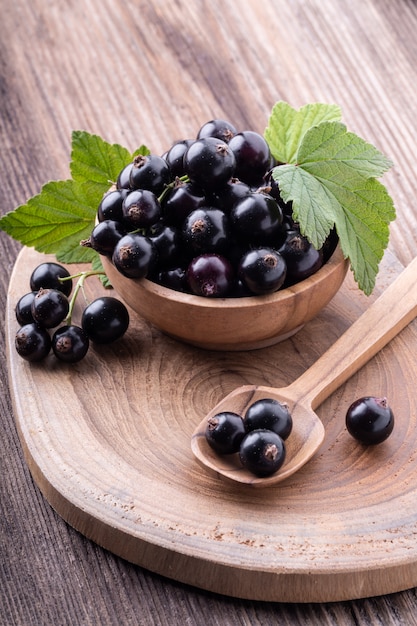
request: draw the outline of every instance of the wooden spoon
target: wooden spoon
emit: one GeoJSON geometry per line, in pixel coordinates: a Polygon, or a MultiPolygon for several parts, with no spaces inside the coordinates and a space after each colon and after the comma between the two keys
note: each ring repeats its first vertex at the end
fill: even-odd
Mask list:
{"type": "Polygon", "coordinates": [[[228,479],[256,486],[267,486],[284,480],[304,465],[315,453],[324,439],[324,427],[314,410],[386,345],[393,338],[417,316],[417,257],[381,295],[310,368],[289,386],[282,388],[249,385],[238,388],[225,397],[201,422],[192,436],[191,448],[198,461],[218,474],[228,479]],[[222,411],[233,411],[243,416],[250,404],[261,398],[274,398],[288,404],[293,420],[293,430],[286,442],[287,453],[285,462],[278,472],[266,478],[258,478],[243,468],[236,455],[217,455],[206,442],[205,431],[208,418],[222,411]]]}

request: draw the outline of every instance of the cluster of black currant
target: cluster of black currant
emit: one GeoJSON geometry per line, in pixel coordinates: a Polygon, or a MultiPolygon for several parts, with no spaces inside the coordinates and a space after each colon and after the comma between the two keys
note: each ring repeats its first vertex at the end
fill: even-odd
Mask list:
{"type": "Polygon", "coordinates": [[[16,318],[20,326],[15,336],[15,348],[21,357],[32,362],[44,359],[52,351],[59,360],[71,363],[78,362],[86,356],[90,343],[105,344],[112,342],[121,337],[129,326],[129,314],[124,304],[115,298],[106,296],[100,297],[85,306],[82,313],[81,326],[75,325],[71,321],[75,301],[79,292],[83,287],[86,278],[100,272],[86,271],[72,276],[65,267],[53,262],[43,262],[35,268],[30,277],[30,291],[22,296],[17,303],[15,309],[16,318]],[[73,281],[76,277],[78,280],[73,291],[73,281]],[[51,337],[51,329],[55,329],[51,337]]]}
{"type": "Polygon", "coordinates": [[[258,477],[266,477],[273,474],[283,465],[286,455],[285,441],[291,433],[293,424],[291,415],[287,405],[271,398],[263,398],[250,405],[243,417],[237,413],[225,411],[208,418],[205,434],[207,442],[215,452],[222,455],[238,453],[240,461],[245,468],[258,477]]]}
{"type": "Polygon", "coordinates": [[[80,243],[112,259],[114,266],[125,276],[132,278],[146,278],[172,289],[208,297],[234,297],[267,294],[305,279],[318,270],[334,250],[334,237],[329,238],[322,250],[316,250],[301,233],[297,223],[292,218],[292,204],[283,202],[278,186],[271,173],[274,163],[268,144],[260,134],[249,130],[240,132],[228,121],[216,119],[205,123],[199,130],[195,139],[176,141],[164,155],[137,156],[121,171],[115,184],[103,198],[97,210],[97,223],[88,239],[80,243]]]}

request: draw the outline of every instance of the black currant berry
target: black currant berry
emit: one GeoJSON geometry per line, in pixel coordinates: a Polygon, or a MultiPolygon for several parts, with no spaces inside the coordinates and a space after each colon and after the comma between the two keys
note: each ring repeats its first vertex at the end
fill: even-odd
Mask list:
{"type": "Polygon", "coordinates": [[[124,199],[128,193],[128,189],[116,189],[105,194],[98,207],[97,214],[97,218],[99,222],[106,220],[113,220],[117,222],[121,222],[123,218],[122,205],[124,199]]]}
{"type": "Polygon", "coordinates": [[[131,169],[129,182],[132,189],[142,189],[151,191],[158,197],[172,180],[170,169],[165,159],[161,156],[149,154],[145,156],[139,154],[133,161],[133,165],[131,169]]]}
{"type": "Polygon", "coordinates": [[[175,142],[167,152],[164,157],[170,169],[173,178],[177,177],[181,177],[185,174],[183,161],[184,159],[184,155],[194,140],[185,139],[175,142]]]}
{"type": "Polygon", "coordinates": [[[187,283],[191,291],[196,295],[208,297],[224,297],[233,289],[234,285],[235,276],[233,268],[229,261],[225,257],[212,253],[207,253],[194,258],[190,263],[186,272],[187,283]]]}
{"type": "Polygon", "coordinates": [[[219,454],[232,454],[239,451],[240,445],[245,435],[245,430],[244,423],[241,416],[233,412],[222,412],[208,418],[205,433],[206,440],[212,449],[219,454]]]}
{"type": "Polygon", "coordinates": [[[58,326],[65,318],[69,311],[69,302],[67,296],[57,289],[45,289],[41,288],[36,294],[31,305],[31,310],[34,321],[45,328],[52,328],[58,326]]]}
{"type": "Polygon", "coordinates": [[[259,134],[253,131],[244,131],[237,134],[230,140],[229,145],[235,156],[236,163],[235,176],[241,180],[252,186],[260,186],[266,173],[269,169],[271,164],[271,155],[269,147],[265,139],[259,134]]]}
{"type": "Polygon", "coordinates": [[[266,477],[276,472],[284,464],[286,453],[285,445],[281,437],[274,432],[266,429],[257,429],[248,433],[242,440],[239,452],[240,461],[245,468],[258,477],[266,477]]]}
{"type": "Polygon", "coordinates": [[[364,444],[370,445],[382,443],[391,435],[394,427],[394,415],[385,397],[380,398],[372,396],[367,396],[359,399],[352,403],[348,409],[346,416],[346,427],[351,436],[364,444]]]}
{"type": "Polygon", "coordinates": [[[200,187],[193,183],[177,180],[174,184],[173,188],[167,193],[161,201],[164,221],[168,224],[180,227],[188,215],[193,211],[201,207],[205,206],[207,202],[204,194],[200,187]]]}
{"type": "Polygon", "coordinates": [[[87,353],[89,348],[89,338],[82,328],[74,325],[69,325],[58,328],[55,332],[52,338],[52,351],[59,360],[69,363],[74,363],[83,359],[87,353]]]}
{"type": "Polygon", "coordinates": [[[179,263],[183,256],[183,253],[181,245],[182,241],[181,234],[179,230],[173,226],[168,225],[161,221],[152,226],[148,232],[148,236],[156,248],[158,259],[158,268],[160,269],[168,267],[173,267],[179,263]]]}
{"type": "Polygon", "coordinates": [[[197,135],[197,139],[209,137],[213,137],[221,140],[227,143],[231,140],[233,136],[237,134],[237,130],[234,125],[229,122],[225,120],[219,119],[214,119],[205,123],[199,130],[197,135]]]}
{"type": "Polygon", "coordinates": [[[184,170],[191,180],[197,183],[204,189],[211,189],[223,185],[234,175],[235,163],[235,158],[228,144],[222,140],[211,137],[207,137],[195,141],[188,149],[184,156],[184,170]]]}
{"type": "Polygon", "coordinates": [[[251,188],[245,183],[236,178],[231,178],[225,185],[218,189],[212,194],[211,201],[213,205],[222,210],[229,215],[233,207],[237,202],[251,193],[251,188]]]}
{"type": "Polygon", "coordinates": [[[323,256],[322,251],[315,249],[308,240],[299,233],[290,230],[284,243],[279,249],[279,251],[286,261],[287,269],[286,283],[287,285],[299,282],[307,278],[317,272],[323,264],[323,256]]]}
{"type": "Polygon", "coordinates": [[[184,293],[189,292],[188,282],[187,282],[185,269],[181,267],[173,268],[159,271],[154,281],[161,285],[179,292],[183,292],[184,293]]]}
{"type": "Polygon", "coordinates": [[[185,220],[182,232],[184,241],[189,250],[195,255],[211,252],[222,253],[227,249],[229,242],[229,236],[230,230],[229,221],[225,213],[219,209],[209,207],[198,209],[192,212],[185,220]]]}
{"type": "Polygon", "coordinates": [[[124,199],[122,208],[123,216],[123,224],[129,229],[145,229],[158,221],[161,216],[161,207],[157,196],[151,191],[144,189],[137,189],[130,192],[124,199]]]}
{"type": "Polygon", "coordinates": [[[34,321],[31,308],[32,304],[37,292],[33,291],[23,295],[18,301],[15,308],[15,312],[16,318],[18,322],[21,326],[30,323],[34,321]]]}
{"type": "Polygon", "coordinates": [[[129,314],[125,305],[116,298],[108,296],[104,296],[96,299],[85,308],[82,315],[81,325],[83,330],[91,341],[98,344],[105,344],[110,343],[120,338],[126,331],[129,325],[129,314]]]}
{"type": "Polygon", "coordinates": [[[81,245],[92,248],[100,254],[107,256],[111,256],[116,245],[121,238],[126,234],[126,227],[119,222],[111,220],[103,220],[94,227],[88,239],[80,242],[81,245]]]}
{"type": "Polygon", "coordinates": [[[30,277],[30,289],[33,291],[37,291],[42,288],[47,289],[56,289],[69,296],[72,290],[72,279],[61,281],[58,279],[71,277],[69,271],[59,264],[52,262],[46,262],[37,266],[33,271],[30,277]]]}
{"type": "Polygon", "coordinates": [[[47,330],[35,323],[28,323],[30,324],[23,325],[17,332],[15,336],[15,347],[18,354],[27,361],[34,362],[42,360],[49,354],[51,347],[51,339],[47,330]]]}
{"type": "Polygon", "coordinates": [[[251,245],[271,246],[278,247],[284,238],[285,234],[282,226],[283,222],[283,214],[277,202],[268,194],[253,192],[236,202],[231,211],[230,216],[232,231],[238,239],[251,245]]]}
{"type": "Polygon", "coordinates": [[[138,233],[130,233],[121,238],[116,245],[112,257],[112,261],[117,270],[126,277],[133,278],[144,278],[154,269],[157,259],[157,253],[155,245],[149,238],[138,233]]]}
{"type": "Polygon", "coordinates": [[[238,270],[238,276],[251,292],[258,295],[273,293],[277,291],[284,283],[286,275],[286,263],[283,257],[275,250],[271,248],[258,248],[260,249],[249,250],[241,259],[238,270]]]}
{"type": "Polygon", "coordinates": [[[244,419],[245,428],[247,432],[258,429],[265,429],[273,431],[284,440],[288,438],[292,430],[293,423],[289,410],[288,405],[272,398],[263,398],[253,403],[246,411],[244,419]]]}
{"type": "Polygon", "coordinates": [[[117,179],[116,185],[117,189],[122,190],[131,190],[130,179],[131,172],[133,167],[133,161],[124,167],[120,172],[117,179]]]}

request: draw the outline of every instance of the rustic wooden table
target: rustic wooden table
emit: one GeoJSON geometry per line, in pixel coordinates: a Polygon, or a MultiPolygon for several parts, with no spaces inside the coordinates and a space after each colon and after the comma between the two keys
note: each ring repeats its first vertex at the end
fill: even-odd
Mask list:
{"type": "MultiPolygon", "coordinates": [[[[0,93],[0,205],[2,214],[23,203],[48,180],[67,178],[71,130],[84,129],[132,149],[142,142],[161,154],[173,139],[193,135],[202,122],[217,116],[232,120],[238,125],[263,132],[271,106],[281,98],[296,107],[315,101],[339,103],[348,127],[380,148],[396,165],[383,179],[396,203],[398,218],[391,228],[390,250],[404,266],[415,256],[417,220],[415,206],[417,187],[416,142],[417,6],[414,0],[350,0],[272,0],[260,4],[252,0],[180,0],[170,3],[160,0],[118,2],[89,0],[69,2],[2,0],[2,19],[0,93]]],[[[415,589],[387,596],[328,604],[285,604],[244,601],[218,596],[154,575],[103,550],[67,525],[51,508],[34,483],[26,465],[15,426],[7,380],[4,334],[2,327],[0,475],[0,624],[6,626],[72,625],[265,624],[380,624],[385,626],[417,623],[415,589]]],[[[1,310],[5,310],[9,279],[20,246],[2,232],[0,236],[1,310]]]]}

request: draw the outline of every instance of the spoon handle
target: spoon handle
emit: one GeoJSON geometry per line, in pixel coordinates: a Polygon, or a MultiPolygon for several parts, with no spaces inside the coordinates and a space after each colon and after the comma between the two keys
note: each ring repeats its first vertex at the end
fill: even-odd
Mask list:
{"type": "Polygon", "coordinates": [[[412,321],[417,314],[417,256],[401,273],[395,280],[319,359],[294,382],[289,386],[300,398],[309,399],[313,410],[319,405],[364,365],[404,328],[412,321]]]}

